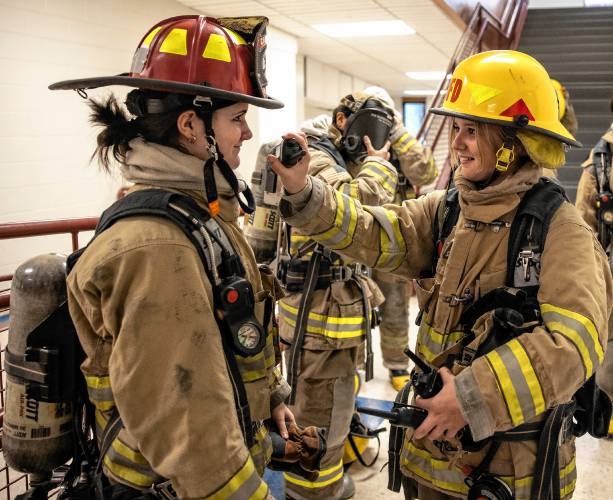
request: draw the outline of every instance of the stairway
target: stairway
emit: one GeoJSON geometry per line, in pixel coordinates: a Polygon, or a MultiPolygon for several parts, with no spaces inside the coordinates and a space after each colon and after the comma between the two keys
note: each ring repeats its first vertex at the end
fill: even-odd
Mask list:
{"type": "Polygon", "coordinates": [[[543,64],[551,76],[567,88],[578,119],[579,126],[577,138],[583,144],[583,148],[572,148],[567,154],[567,165],[558,171],[558,175],[570,198],[574,203],[577,185],[581,172],[580,165],[587,156],[590,150],[613,121],[609,100],[613,97],[613,7],[601,7],[599,8],[537,9],[529,10],[518,50],[530,54],[543,64]]]}

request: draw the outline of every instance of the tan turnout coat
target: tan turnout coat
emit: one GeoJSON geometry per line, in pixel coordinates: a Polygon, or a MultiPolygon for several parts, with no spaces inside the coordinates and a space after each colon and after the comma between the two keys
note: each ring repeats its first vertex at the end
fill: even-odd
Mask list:
{"type": "MultiPolygon", "coordinates": [[[[444,192],[438,191],[399,206],[365,206],[341,197],[315,178],[311,180],[306,189],[282,200],[281,209],[288,222],[307,233],[335,236],[343,244],[332,248],[337,252],[375,267],[417,280],[418,303],[424,313],[417,340],[417,351],[427,362],[455,344],[462,336],[457,327],[464,305],[452,305],[452,299],[469,293],[475,298],[505,284],[509,229],[521,197],[539,178],[541,170],[529,162],[511,176],[480,191],[456,174],[461,210],[458,222],[445,244],[433,278],[419,279],[421,271],[429,269],[434,249],[433,220],[444,192]]],[[[461,408],[475,440],[479,440],[541,418],[548,408],[569,401],[574,393],[602,362],[607,333],[612,321],[613,286],[605,255],[593,234],[572,205],[564,202],[552,219],[542,256],[538,299],[544,323],[478,359],[462,371],[456,366],[456,388],[461,408]]],[[[484,452],[460,454],[441,450],[428,440],[411,440],[411,433],[407,433],[401,456],[402,473],[428,486],[453,496],[464,497],[467,492],[460,466],[480,464],[484,452]]],[[[516,500],[528,499],[535,465],[536,441],[503,443],[490,466],[490,471],[505,480],[514,490],[516,500]]],[[[560,485],[563,498],[572,495],[576,479],[574,440],[569,440],[560,447],[560,485]]]]}

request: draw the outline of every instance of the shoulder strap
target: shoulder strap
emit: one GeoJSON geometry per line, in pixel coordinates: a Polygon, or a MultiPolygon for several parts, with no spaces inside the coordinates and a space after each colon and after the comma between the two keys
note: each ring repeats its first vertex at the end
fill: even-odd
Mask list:
{"type": "Polygon", "coordinates": [[[308,141],[308,145],[314,149],[321,151],[325,153],[332,158],[335,162],[342,170],[346,170],[346,163],[339,150],[333,144],[329,137],[325,136],[320,137],[308,136],[307,141],[308,141]]]}
{"type": "Polygon", "coordinates": [[[519,288],[533,288],[534,296],[538,286],[538,272],[537,265],[540,259],[551,220],[558,209],[564,201],[568,201],[565,191],[561,185],[547,177],[542,177],[524,196],[520,203],[510,229],[509,242],[507,258],[507,286],[519,288]],[[530,274],[530,267],[535,267],[535,272],[530,274]]]}
{"type": "Polygon", "coordinates": [[[432,256],[432,260],[431,269],[421,277],[431,277],[435,276],[437,264],[441,254],[444,243],[457,223],[460,211],[457,188],[452,185],[447,190],[444,197],[442,197],[438,207],[436,213],[432,226],[432,232],[435,242],[435,247],[432,256]]]}
{"type": "MultiPolygon", "coordinates": [[[[165,218],[177,224],[194,245],[200,256],[209,280],[214,288],[219,284],[220,278],[233,274],[244,276],[245,272],[238,255],[227,237],[215,219],[211,217],[207,211],[198,206],[196,202],[187,196],[159,189],[148,189],[134,192],[119,200],[104,211],[96,228],[94,237],[88,245],[101,233],[123,218],[134,216],[155,216],[165,218]],[[216,251],[220,256],[219,260],[210,254],[216,251]]],[[[245,387],[230,343],[226,324],[215,317],[222,333],[221,338],[227,365],[232,381],[235,402],[240,423],[247,447],[251,448],[254,443],[253,429],[245,387]]],[[[69,257],[69,271],[73,267],[80,256],[85,249],[81,249],[69,257]]]]}

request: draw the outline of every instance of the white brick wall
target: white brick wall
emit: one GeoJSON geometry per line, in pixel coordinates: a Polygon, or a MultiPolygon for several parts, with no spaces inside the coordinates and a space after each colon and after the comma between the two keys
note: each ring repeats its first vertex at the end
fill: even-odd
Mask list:
{"type": "MultiPolygon", "coordinates": [[[[182,4],[169,0],[0,0],[0,222],[11,222],[97,215],[112,202],[121,183],[119,177],[102,173],[95,163],[89,165],[89,159],[94,148],[96,132],[88,125],[86,103],[72,91],[49,91],[46,86],[59,80],[83,77],[111,75],[129,70],[133,51],[146,30],[160,20],[170,16],[193,13],[182,4]]],[[[269,138],[272,129],[277,134],[280,124],[287,130],[296,124],[296,77],[295,64],[297,45],[294,38],[269,29],[268,54],[269,93],[287,102],[287,108],[270,119],[267,112],[250,111],[248,118],[254,130],[254,140],[243,152],[241,169],[249,180],[259,137],[269,138]]],[[[47,237],[0,241],[0,275],[11,273],[18,264],[31,256],[50,251],[70,252],[70,236],[47,237]]],[[[89,95],[104,96],[108,89],[92,90],[89,95]]],[[[121,97],[127,89],[112,88],[121,97]]],[[[81,244],[87,242],[89,235],[82,235],[81,244]]]]}

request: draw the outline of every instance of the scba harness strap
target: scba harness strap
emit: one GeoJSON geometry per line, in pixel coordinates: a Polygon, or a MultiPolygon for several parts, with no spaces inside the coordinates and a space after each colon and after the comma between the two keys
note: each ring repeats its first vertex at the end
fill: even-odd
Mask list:
{"type": "MultiPolygon", "coordinates": [[[[119,200],[103,213],[96,229],[94,238],[120,220],[128,217],[141,216],[155,216],[169,219],[179,227],[194,245],[204,265],[205,271],[214,289],[216,319],[220,329],[225,358],[232,381],[235,402],[243,435],[248,449],[254,444],[253,428],[245,389],[234,354],[245,356],[261,353],[265,342],[264,328],[258,323],[253,314],[254,300],[251,286],[244,278],[245,272],[239,257],[219,223],[194,201],[186,196],[158,189],[147,189],[134,192],[119,200]],[[241,326],[247,324],[259,337],[253,349],[246,351],[238,337],[241,326]],[[238,292],[239,298],[229,305],[226,296],[229,291],[238,292]]],[[[70,270],[85,248],[69,257],[68,266],[70,270]]]]}

